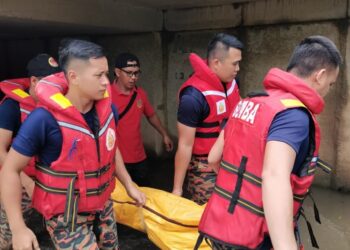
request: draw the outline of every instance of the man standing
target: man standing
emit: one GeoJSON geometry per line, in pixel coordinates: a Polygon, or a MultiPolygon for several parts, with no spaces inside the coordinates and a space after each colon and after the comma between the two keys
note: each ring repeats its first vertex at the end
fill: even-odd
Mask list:
{"type": "MultiPolygon", "coordinates": [[[[226,126],[213,150],[217,153],[210,156],[210,161],[218,162],[222,151],[222,159],[214,191],[201,218],[199,229],[201,236],[197,246],[203,237],[210,239],[214,249],[256,249],[295,250],[302,247],[298,237],[296,222],[299,216],[303,215],[301,205],[313,181],[316,167],[320,166],[329,172],[329,168],[318,158],[320,140],[320,130],[315,116],[323,111],[324,103],[323,97],[327,94],[331,85],[335,83],[338,75],[341,62],[341,55],[332,41],[322,36],[312,36],[305,39],[295,48],[286,71],[275,68],[270,70],[263,81],[266,92],[260,94],[256,93],[241,101],[237,106],[228,121],[226,126]]],[[[311,237],[313,245],[317,246],[315,239],[311,237]]]]}
{"type": "Polygon", "coordinates": [[[163,142],[167,151],[171,151],[173,147],[173,143],[166,130],[162,125],[159,118],[148,100],[146,92],[140,87],[136,85],[141,73],[139,60],[135,55],[128,53],[122,53],[117,56],[115,63],[115,72],[116,79],[112,86],[112,94],[113,102],[120,112],[117,133],[118,144],[126,167],[133,180],[140,186],[146,186],[150,185],[148,177],[148,168],[147,159],[143,144],[141,132],[141,119],[144,114],[148,121],[160,134],[163,138],[163,142]]]}
{"type": "Polygon", "coordinates": [[[59,50],[59,63],[64,73],[55,74],[41,80],[36,87],[36,93],[41,107],[32,112],[20,129],[14,141],[3,166],[1,181],[2,196],[13,237],[13,249],[39,249],[35,235],[27,228],[23,220],[20,207],[20,199],[21,189],[19,174],[33,156],[37,157],[35,176],[35,186],[33,196],[33,207],[44,216],[47,228],[56,249],[118,249],[118,242],[116,224],[113,213],[113,205],[109,198],[114,188],[115,174],[125,187],[129,195],[141,206],[145,201],[145,195],[136,189],[124,166],[116,141],[115,132],[118,114],[112,104],[109,87],[107,60],[101,47],[91,42],[80,40],[65,40],[59,50]]]}
{"type": "MultiPolygon", "coordinates": [[[[13,139],[16,135],[20,127],[22,122],[26,119],[29,114],[35,107],[37,99],[34,90],[37,83],[41,78],[60,71],[57,62],[50,56],[46,54],[40,54],[30,60],[27,66],[28,78],[15,79],[2,81],[0,84],[0,89],[5,95],[5,96],[0,105],[0,169],[3,164],[7,155],[13,139]]],[[[34,181],[30,178],[34,176],[34,160],[33,158],[21,174],[21,182],[23,187],[22,200],[22,209],[23,215],[26,221],[30,219],[33,212],[31,205],[31,198],[34,186],[34,181]]],[[[0,205],[0,249],[8,249],[10,246],[12,237],[5,211],[0,205]]]]}
{"type": "Polygon", "coordinates": [[[241,60],[241,52],[243,45],[236,37],[226,34],[220,33],[211,40],[208,46],[207,57],[207,61],[203,60],[195,54],[190,54],[190,61],[194,70],[194,74],[180,87],[179,96],[178,119],[177,125],[178,129],[178,147],[175,158],[175,174],[174,179],[173,194],[182,196],[182,188],[186,173],[188,169],[188,186],[187,188],[192,200],[200,204],[206,203],[211,194],[215,182],[216,174],[212,168],[208,167],[207,157],[211,148],[219,134],[223,121],[228,118],[230,112],[240,99],[239,92],[235,79],[239,70],[239,64],[241,60]]]}

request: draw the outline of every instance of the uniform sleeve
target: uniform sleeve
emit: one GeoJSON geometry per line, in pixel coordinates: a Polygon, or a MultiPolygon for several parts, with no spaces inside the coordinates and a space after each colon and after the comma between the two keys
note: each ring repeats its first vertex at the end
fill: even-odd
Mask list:
{"type": "Polygon", "coordinates": [[[140,88],[139,91],[140,94],[144,105],[144,114],[146,117],[150,117],[154,115],[155,112],[154,109],[150,103],[148,97],[146,93],[143,89],[140,88]]]}
{"type": "Polygon", "coordinates": [[[19,104],[18,102],[14,100],[9,98],[4,101],[0,106],[0,128],[12,131],[15,135],[16,134],[21,124],[21,117],[19,104]]]}
{"type": "Polygon", "coordinates": [[[195,127],[203,121],[209,114],[210,109],[208,104],[204,96],[196,89],[192,87],[187,87],[181,92],[180,97],[177,115],[178,122],[190,127],[195,127]]]}
{"type": "Polygon", "coordinates": [[[12,147],[19,153],[23,155],[31,157],[37,155],[42,155],[43,151],[45,152],[44,158],[51,159],[50,162],[56,157],[57,158],[61,149],[62,140],[62,136],[60,133],[59,127],[57,123],[51,114],[46,110],[42,108],[37,108],[29,115],[22,125],[18,133],[13,142],[12,147]]]}
{"type": "Polygon", "coordinates": [[[304,141],[308,139],[309,133],[309,127],[310,119],[308,114],[306,110],[297,108],[295,109],[289,109],[278,114],[274,119],[269,130],[267,141],[278,141],[283,142],[287,144],[292,147],[297,155],[304,141]]]}

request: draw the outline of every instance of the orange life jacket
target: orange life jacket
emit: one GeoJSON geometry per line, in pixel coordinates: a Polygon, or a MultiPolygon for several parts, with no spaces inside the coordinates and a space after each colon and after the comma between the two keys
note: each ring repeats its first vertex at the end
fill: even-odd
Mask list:
{"type": "Polygon", "coordinates": [[[234,80],[230,83],[226,84],[226,92],[223,85],[220,80],[209,68],[206,62],[197,55],[192,53],[189,58],[195,73],[180,87],[179,94],[185,87],[192,86],[201,92],[205,98],[210,108],[210,112],[208,116],[196,129],[195,139],[192,151],[192,154],[198,156],[207,156],[211,148],[219,135],[221,129],[220,126],[223,120],[227,119],[234,108],[240,99],[238,86],[234,80]]]}
{"type": "MultiPolygon", "coordinates": [[[[2,104],[6,99],[10,98],[18,102],[20,107],[21,121],[22,124],[29,114],[33,111],[36,106],[36,104],[34,100],[25,90],[30,87],[30,78],[21,78],[17,79],[5,80],[0,83],[0,87],[1,91],[5,94],[4,98],[1,101],[2,104]]],[[[30,176],[34,176],[35,168],[35,163],[33,158],[28,165],[24,170],[25,173],[30,176]]]]}
{"type": "Polygon", "coordinates": [[[48,219],[55,215],[64,213],[66,221],[71,227],[71,231],[75,231],[76,214],[82,212],[95,212],[101,210],[108,199],[115,186],[115,165],[116,137],[115,133],[116,127],[115,121],[111,106],[110,88],[107,90],[103,99],[95,103],[96,113],[97,113],[96,122],[98,125],[98,130],[95,135],[86,122],[81,114],[64,95],[67,88],[67,83],[63,73],[59,73],[42,79],[37,85],[36,90],[40,105],[46,109],[54,116],[61,130],[63,141],[62,149],[60,155],[56,161],[52,162],[50,166],[44,166],[36,165],[36,184],[33,197],[33,206],[48,219]]]}
{"type": "Polygon", "coordinates": [[[225,142],[221,164],[213,193],[207,205],[200,221],[199,230],[202,236],[225,245],[239,249],[259,249],[265,238],[269,233],[264,215],[262,199],[262,171],[266,142],[270,127],[275,116],[284,110],[292,108],[302,108],[308,110],[310,117],[309,152],[298,174],[291,174],[290,180],[294,198],[293,212],[295,220],[299,217],[302,203],[313,181],[316,165],[323,165],[318,159],[318,153],[320,142],[320,132],[318,123],[314,116],[322,111],[324,104],[323,99],[312,89],[298,78],[291,74],[277,69],[271,69],[263,82],[268,95],[249,97],[239,102],[227,123],[225,130],[225,142]]]}

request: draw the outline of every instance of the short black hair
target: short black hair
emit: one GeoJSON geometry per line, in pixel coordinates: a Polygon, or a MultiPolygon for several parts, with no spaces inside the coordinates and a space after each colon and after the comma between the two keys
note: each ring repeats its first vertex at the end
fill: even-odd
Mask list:
{"type": "Polygon", "coordinates": [[[342,61],[341,55],[335,44],[331,40],[323,36],[317,35],[308,37],[301,41],[299,45],[295,48],[287,67],[287,71],[295,70],[296,74],[297,74],[301,77],[307,77],[317,70],[324,68],[336,68],[341,65],[342,61]]]}
{"type": "MultiPolygon", "coordinates": [[[[222,51],[226,52],[231,48],[242,50],[244,47],[243,43],[236,38],[235,36],[224,33],[217,33],[212,39],[209,43],[207,49],[207,59],[211,59],[213,56],[217,56],[217,52],[222,51]]],[[[222,54],[221,56],[218,57],[222,57],[222,54]]]]}
{"type": "Polygon", "coordinates": [[[60,44],[59,51],[58,50],[60,68],[66,73],[67,66],[72,59],[78,59],[82,60],[87,61],[92,58],[95,59],[105,57],[105,54],[103,49],[101,46],[89,41],[76,39],[63,39],[60,44]]]}

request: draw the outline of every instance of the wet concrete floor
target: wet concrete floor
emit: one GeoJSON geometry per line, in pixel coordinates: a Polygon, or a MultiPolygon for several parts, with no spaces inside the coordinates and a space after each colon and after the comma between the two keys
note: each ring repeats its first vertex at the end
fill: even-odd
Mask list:
{"type": "MultiPolygon", "coordinates": [[[[325,250],[350,250],[350,194],[342,193],[327,189],[318,187],[313,187],[313,195],[320,213],[321,225],[314,220],[313,203],[311,199],[307,198],[304,205],[305,213],[312,226],[319,245],[320,249],[325,250]]],[[[122,225],[118,225],[118,231],[120,246],[120,250],[154,250],[159,249],[151,242],[150,242],[145,234],[122,225]]],[[[169,191],[171,190],[173,178],[173,165],[172,160],[162,160],[158,159],[150,162],[152,167],[150,174],[153,187],[169,191]]],[[[313,249],[311,243],[305,221],[300,217],[299,223],[301,230],[301,236],[305,249],[313,249]]],[[[47,235],[39,235],[41,243],[42,249],[48,250],[53,248],[49,241],[47,235]]]]}

